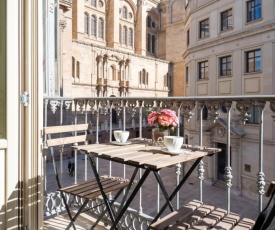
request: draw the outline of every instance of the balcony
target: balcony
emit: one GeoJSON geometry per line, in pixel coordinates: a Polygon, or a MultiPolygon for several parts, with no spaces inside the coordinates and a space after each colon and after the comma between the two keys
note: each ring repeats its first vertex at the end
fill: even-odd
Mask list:
{"type": "MultiPolygon", "coordinates": [[[[274,136],[275,96],[242,96],[238,97],[182,97],[156,98],[44,98],[44,126],[91,123],[92,144],[113,141],[112,131],[116,129],[130,130],[130,137],[150,138],[152,126],[148,125],[146,117],[148,109],[158,110],[164,108],[169,108],[175,110],[179,118],[180,122],[176,130],[176,135],[185,136],[185,143],[193,145],[203,145],[209,147],[219,147],[223,149],[221,155],[204,158],[203,162],[191,176],[172,202],[176,209],[195,199],[199,200],[255,220],[260,210],[264,208],[267,201],[263,195],[270,181],[274,179],[274,164],[273,160],[274,150],[274,136]]],[[[150,176],[122,219],[122,225],[124,229],[146,229],[165,201],[154,177],[150,176]]],[[[83,154],[72,152],[70,146],[64,146],[64,151],[61,155],[58,149],[52,149],[59,162],[58,167],[60,171],[62,184],[84,181],[93,174],[87,163],[87,159],[83,154]],[[70,159],[76,163],[75,173],[74,177],[68,176],[67,164],[70,159]]],[[[51,228],[57,214],[63,214],[64,210],[57,188],[51,164],[45,156],[45,210],[44,215],[45,219],[44,226],[51,228]]],[[[190,165],[186,163],[167,168],[160,172],[169,191],[189,169],[190,165]]],[[[131,173],[131,168],[104,160],[99,160],[98,164],[101,173],[128,178],[131,173]]],[[[96,209],[93,213],[85,214],[82,221],[89,225],[91,217],[96,218],[103,209],[96,209]]],[[[80,201],[73,197],[71,204],[71,208],[78,206],[80,201]]],[[[103,222],[107,224],[111,222],[106,218],[103,222]]],[[[269,229],[274,229],[274,222],[269,229]]],[[[168,208],[164,214],[170,213],[168,208]]],[[[119,200],[115,205],[119,207],[119,200]]],[[[95,201],[91,206],[100,201],[95,201]]]]}

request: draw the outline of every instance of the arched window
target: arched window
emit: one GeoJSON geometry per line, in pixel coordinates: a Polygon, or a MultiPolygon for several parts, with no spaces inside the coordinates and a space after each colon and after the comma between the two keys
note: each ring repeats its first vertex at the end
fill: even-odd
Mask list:
{"type": "Polygon", "coordinates": [[[133,47],[133,31],[131,27],[129,30],[128,44],[129,46],[133,47]]]}
{"type": "Polygon", "coordinates": [[[112,80],[116,80],[116,70],[115,66],[111,66],[112,76],[112,80]]]}
{"type": "Polygon", "coordinates": [[[93,15],[91,17],[91,34],[92,36],[96,36],[96,17],[97,16],[93,15]]]}
{"type": "Polygon", "coordinates": [[[96,7],[96,0],[91,0],[91,6],[96,7]]]}
{"type": "Polygon", "coordinates": [[[127,36],[127,27],[125,26],[123,26],[122,39],[122,44],[125,44],[126,46],[127,36]]]}
{"type": "Polygon", "coordinates": [[[77,69],[76,74],[76,76],[79,80],[80,76],[80,64],[78,60],[77,62],[76,71],[77,69]]]}
{"type": "Polygon", "coordinates": [[[104,33],[103,32],[104,26],[104,22],[102,18],[100,18],[98,24],[98,37],[103,39],[104,33]]]}
{"type": "Polygon", "coordinates": [[[119,28],[119,41],[121,45],[122,42],[122,27],[120,23],[119,28]]]}
{"type": "Polygon", "coordinates": [[[164,87],[168,87],[168,76],[166,75],[164,75],[164,87]]]}
{"type": "Polygon", "coordinates": [[[151,17],[149,15],[147,18],[147,27],[151,28],[151,17]]]}
{"type": "Polygon", "coordinates": [[[151,34],[148,34],[147,37],[147,51],[150,52],[151,50],[151,34]]]}
{"type": "Polygon", "coordinates": [[[76,58],[72,57],[72,78],[75,79],[75,59],[76,58]]]}
{"type": "Polygon", "coordinates": [[[152,53],[155,53],[155,37],[156,36],[152,35],[152,53]]]}
{"type": "Polygon", "coordinates": [[[125,19],[127,19],[127,10],[126,6],[123,6],[122,11],[122,17],[125,19]]]}
{"type": "Polygon", "coordinates": [[[146,84],[146,71],[147,70],[143,69],[142,74],[142,84],[146,85],[144,84],[146,84]]]}
{"type": "Polygon", "coordinates": [[[84,15],[84,33],[87,34],[88,34],[88,15],[86,12],[84,15]]]}

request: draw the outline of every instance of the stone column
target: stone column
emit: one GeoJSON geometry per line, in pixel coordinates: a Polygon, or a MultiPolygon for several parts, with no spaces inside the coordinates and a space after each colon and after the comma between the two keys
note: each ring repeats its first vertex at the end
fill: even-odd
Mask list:
{"type": "Polygon", "coordinates": [[[137,13],[136,18],[137,16],[136,23],[136,30],[134,34],[135,34],[135,43],[136,53],[142,55],[146,55],[146,26],[147,28],[146,19],[147,15],[146,6],[146,1],[140,0],[139,0],[137,4],[138,10],[137,8],[137,13]]]}
{"type": "Polygon", "coordinates": [[[106,28],[106,36],[107,46],[113,48],[118,48],[120,44],[119,43],[119,11],[120,1],[114,0],[113,1],[109,1],[109,3],[107,11],[107,19],[106,17],[107,22],[106,25],[108,25],[108,31],[106,28]]]}

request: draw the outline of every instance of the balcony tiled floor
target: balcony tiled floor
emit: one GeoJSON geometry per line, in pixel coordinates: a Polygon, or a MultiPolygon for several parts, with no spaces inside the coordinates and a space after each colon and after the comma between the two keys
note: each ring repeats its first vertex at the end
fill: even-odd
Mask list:
{"type": "MultiPolygon", "coordinates": [[[[154,175],[153,174],[148,177],[142,190],[142,195],[143,199],[142,204],[142,209],[144,213],[153,216],[155,216],[157,212],[157,187],[154,175]]],[[[256,219],[258,215],[258,204],[256,201],[240,196],[232,194],[231,199],[231,211],[239,214],[246,218],[256,219]]],[[[208,203],[217,207],[227,209],[226,200],[226,190],[204,183],[203,188],[203,196],[204,202],[208,203]]],[[[199,182],[197,178],[197,172],[195,171],[182,188],[180,192],[180,206],[185,204],[194,199],[199,199],[199,182]]],[[[171,167],[161,171],[160,173],[169,194],[171,192],[171,188],[176,184],[175,168],[171,167]]],[[[47,163],[48,178],[47,189],[49,193],[57,190],[56,184],[51,163],[47,163]]],[[[79,181],[84,180],[84,156],[79,153],[78,160],[78,175],[79,181]]],[[[63,184],[65,185],[73,182],[75,178],[68,175],[67,165],[68,159],[66,159],[63,166],[65,171],[63,175],[63,184]]],[[[100,174],[109,174],[109,162],[104,160],[99,160],[99,170],[100,174]]],[[[112,163],[112,175],[117,176],[123,176],[123,166],[120,164],[112,163]]],[[[137,196],[131,204],[131,208],[139,210],[139,196],[137,196]]],[[[131,174],[133,169],[127,165],[126,170],[127,179],[131,174]]],[[[93,176],[89,165],[88,165],[88,177],[93,176]]],[[[268,229],[275,229],[274,220],[272,226],[268,229]]],[[[161,196],[161,207],[164,202],[162,195],[161,196]]],[[[172,202],[176,208],[175,200],[172,202]]],[[[170,212],[167,208],[166,213],[170,212]]]]}
{"type": "MultiPolygon", "coordinates": [[[[44,221],[44,230],[65,230],[69,223],[69,218],[67,214],[65,214],[44,221]]],[[[78,218],[76,222],[76,226],[77,230],[85,230],[90,228],[94,222],[95,220],[91,217],[88,215],[84,213],[82,213],[78,218]]],[[[101,223],[97,225],[96,230],[106,230],[106,229],[102,223],[101,223]]],[[[72,227],[69,229],[73,229],[73,227],[72,227]]]]}

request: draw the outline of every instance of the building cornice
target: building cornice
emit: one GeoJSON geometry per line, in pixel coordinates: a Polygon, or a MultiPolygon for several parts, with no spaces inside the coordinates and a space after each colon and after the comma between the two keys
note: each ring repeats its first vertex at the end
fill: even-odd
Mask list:
{"type": "Polygon", "coordinates": [[[264,33],[269,31],[274,32],[275,30],[275,20],[272,20],[254,27],[246,29],[241,32],[236,32],[229,34],[231,35],[226,36],[218,37],[220,38],[207,39],[207,41],[202,44],[200,44],[192,46],[185,51],[182,56],[184,60],[190,53],[200,51],[203,49],[211,48],[215,46],[230,42],[241,39],[246,38],[250,36],[253,36],[264,33]]]}
{"type": "Polygon", "coordinates": [[[75,43],[91,47],[92,48],[98,48],[102,50],[110,51],[118,53],[121,53],[123,55],[132,56],[148,60],[152,60],[153,61],[166,63],[168,64],[172,62],[161,59],[148,57],[140,55],[133,53],[123,51],[118,49],[110,48],[104,46],[96,45],[86,42],[73,39],[73,43],[75,43]]]}

